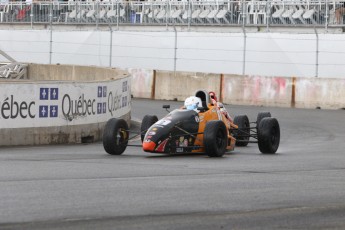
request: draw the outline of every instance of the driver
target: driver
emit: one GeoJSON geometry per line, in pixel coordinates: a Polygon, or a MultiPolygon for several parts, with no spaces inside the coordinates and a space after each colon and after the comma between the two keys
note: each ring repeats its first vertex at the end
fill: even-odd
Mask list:
{"type": "Polygon", "coordinates": [[[202,102],[200,98],[195,96],[191,96],[187,98],[186,99],[184,103],[184,107],[188,110],[193,110],[198,111],[197,109],[198,107],[202,107],[202,102]]]}

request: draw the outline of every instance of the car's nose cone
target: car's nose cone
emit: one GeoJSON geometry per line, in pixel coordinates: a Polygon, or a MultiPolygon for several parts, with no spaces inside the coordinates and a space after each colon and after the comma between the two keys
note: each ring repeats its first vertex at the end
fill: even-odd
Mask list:
{"type": "Polygon", "coordinates": [[[144,151],[149,152],[153,152],[155,150],[156,144],[152,141],[148,141],[150,142],[143,142],[142,146],[144,151]]]}

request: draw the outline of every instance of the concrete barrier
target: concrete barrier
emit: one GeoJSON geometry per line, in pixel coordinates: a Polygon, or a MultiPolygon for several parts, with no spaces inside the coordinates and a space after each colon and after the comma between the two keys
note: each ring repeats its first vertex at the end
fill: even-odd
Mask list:
{"type": "Polygon", "coordinates": [[[221,83],[219,74],[196,73],[182,72],[177,72],[175,75],[173,72],[163,71],[157,71],[156,74],[154,91],[155,99],[172,100],[176,99],[180,101],[185,99],[187,97],[193,95],[199,89],[205,89],[211,91],[220,92],[221,83]]]}
{"type": "Polygon", "coordinates": [[[45,65],[29,64],[28,73],[29,80],[3,80],[0,85],[0,146],[19,145],[33,145],[90,142],[101,140],[105,123],[111,118],[118,117],[125,119],[129,125],[130,123],[131,78],[126,72],[119,70],[108,68],[53,65],[45,65]]]}
{"type": "Polygon", "coordinates": [[[122,76],[128,76],[128,71],[123,70],[114,68],[108,68],[92,66],[63,65],[49,65],[35,64],[31,63],[28,67],[28,78],[33,81],[41,80],[52,80],[59,81],[63,80],[70,81],[88,81],[116,79],[122,76]]]}
{"type": "Polygon", "coordinates": [[[147,98],[165,100],[177,100],[182,101],[187,97],[194,94],[197,89],[205,89],[209,91],[215,91],[219,99],[227,104],[286,107],[307,108],[338,109],[345,108],[345,79],[319,78],[274,77],[269,77],[253,75],[252,76],[213,74],[184,72],[152,71],[152,75],[150,74],[142,75],[142,77],[133,79],[132,92],[135,97],[147,98]]]}
{"type": "Polygon", "coordinates": [[[292,102],[292,78],[276,77],[245,76],[236,75],[225,75],[223,80],[222,87],[222,93],[223,97],[222,99],[224,103],[242,105],[269,106],[290,107],[292,102]]]}
{"type": "Polygon", "coordinates": [[[345,109],[345,79],[334,79],[312,78],[296,78],[296,95],[295,106],[298,108],[310,108],[333,109],[345,109]]]}

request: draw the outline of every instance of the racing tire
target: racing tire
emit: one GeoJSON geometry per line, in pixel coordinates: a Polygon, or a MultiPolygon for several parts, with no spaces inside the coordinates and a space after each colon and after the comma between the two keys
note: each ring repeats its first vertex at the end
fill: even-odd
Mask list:
{"type": "Polygon", "coordinates": [[[259,125],[261,120],[266,117],[271,117],[271,113],[269,112],[259,112],[257,116],[257,122],[256,120],[257,129],[259,125]]]}
{"type": "Polygon", "coordinates": [[[279,146],[280,140],[280,127],[278,122],[276,118],[274,118],[266,117],[261,120],[258,127],[258,146],[261,153],[266,154],[275,154],[279,146]]]}
{"type": "Polygon", "coordinates": [[[111,118],[113,119],[109,119],[105,126],[103,134],[103,146],[106,152],[111,155],[121,155],[125,150],[127,146],[129,137],[128,125],[126,121],[122,119],[111,118]]]}
{"type": "Polygon", "coordinates": [[[152,125],[158,121],[158,120],[157,116],[153,115],[145,115],[142,121],[141,128],[141,140],[143,143],[145,135],[147,131],[152,125]]]}
{"type": "Polygon", "coordinates": [[[204,131],[204,139],[203,141],[206,154],[210,157],[222,157],[224,154],[226,150],[227,144],[227,133],[225,124],[221,121],[219,120],[215,120],[217,121],[211,121],[207,122],[204,131]]]}
{"type": "Polygon", "coordinates": [[[245,115],[234,116],[234,121],[233,121],[238,127],[238,129],[233,131],[233,137],[237,140],[235,144],[236,146],[243,147],[247,146],[249,142],[250,134],[250,126],[248,117],[245,115]]]}

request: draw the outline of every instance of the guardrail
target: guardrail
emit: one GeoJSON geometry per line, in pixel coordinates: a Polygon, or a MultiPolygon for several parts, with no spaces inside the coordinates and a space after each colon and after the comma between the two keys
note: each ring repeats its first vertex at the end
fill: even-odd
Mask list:
{"type": "Polygon", "coordinates": [[[338,1],[318,0],[301,0],[297,1],[293,0],[273,1],[232,1],[228,0],[212,1],[201,1],[192,0],[188,1],[153,1],[137,2],[133,1],[129,2],[116,1],[108,2],[88,2],[80,1],[58,2],[36,2],[32,3],[18,2],[0,3],[0,23],[23,23],[68,24],[115,25],[171,25],[194,26],[201,25],[224,26],[232,25],[235,26],[264,26],[268,27],[277,25],[282,26],[315,26],[322,27],[344,25],[343,14],[345,10],[343,3],[338,1]]]}

